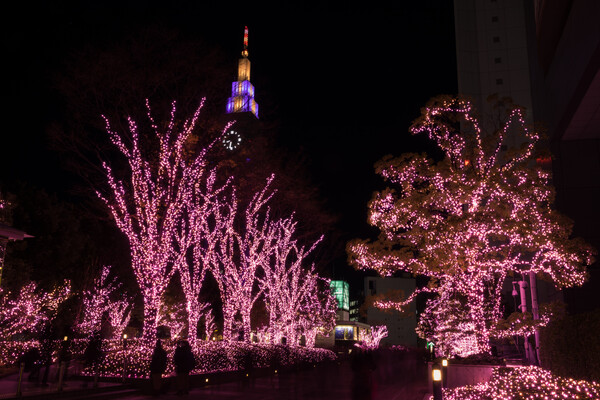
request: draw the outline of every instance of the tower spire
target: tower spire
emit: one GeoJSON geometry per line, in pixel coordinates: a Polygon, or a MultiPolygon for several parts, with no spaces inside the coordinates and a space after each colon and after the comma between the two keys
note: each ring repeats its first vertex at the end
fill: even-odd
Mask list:
{"type": "Polygon", "coordinates": [[[244,57],[248,57],[248,28],[249,27],[245,26],[244,35],[244,39],[243,43],[244,47],[243,46],[242,56],[244,57]]]}
{"type": "Polygon", "coordinates": [[[237,81],[232,83],[232,93],[227,103],[227,113],[232,113],[249,112],[258,118],[258,105],[254,98],[254,88],[250,81],[250,61],[248,58],[248,27],[245,25],[242,56],[239,60],[238,65],[238,72],[237,81]]]}

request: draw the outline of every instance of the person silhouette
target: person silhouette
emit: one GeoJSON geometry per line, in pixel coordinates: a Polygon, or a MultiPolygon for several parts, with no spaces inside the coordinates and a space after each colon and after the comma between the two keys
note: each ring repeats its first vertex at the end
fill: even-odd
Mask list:
{"type": "Polygon", "coordinates": [[[160,339],[157,339],[153,352],[150,364],[150,371],[152,383],[153,391],[153,395],[158,395],[162,390],[162,376],[166,370],[167,364],[167,354],[163,347],[160,339]]]}
{"type": "Polygon", "coordinates": [[[175,367],[177,386],[177,394],[180,395],[189,393],[189,373],[195,368],[195,359],[188,341],[186,340],[180,340],[174,353],[173,360],[175,367]]]}

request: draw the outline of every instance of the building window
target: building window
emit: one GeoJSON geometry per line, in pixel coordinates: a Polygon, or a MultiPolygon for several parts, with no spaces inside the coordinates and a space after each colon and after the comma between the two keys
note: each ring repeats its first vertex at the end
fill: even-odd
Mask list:
{"type": "Polygon", "coordinates": [[[501,64],[502,60],[501,57],[497,57],[495,58],[494,59],[494,63],[497,64],[501,64]]]}
{"type": "Polygon", "coordinates": [[[503,79],[501,78],[497,78],[496,80],[496,84],[498,85],[502,85],[503,83],[503,79]]]}
{"type": "Polygon", "coordinates": [[[500,42],[500,38],[498,36],[494,36],[493,39],[493,43],[498,43],[500,42]]]}

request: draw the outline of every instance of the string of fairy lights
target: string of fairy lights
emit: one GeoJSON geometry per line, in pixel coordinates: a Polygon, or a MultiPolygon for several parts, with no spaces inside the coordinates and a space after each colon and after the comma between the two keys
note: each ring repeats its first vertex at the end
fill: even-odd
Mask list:
{"type": "Polygon", "coordinates": [[[443,398],[449,400],[501,400],[510,399],[533,400],[591,400],[600,398],[600,384],[586,381],[560,377],[555,375],[548,371],[536,366],[525,366],[527,367],[504,368],[495,368],[488,382],[481,383],[474,385],[469,385],[451,389],[444,389],[443,398]]]}
{"type": "MultiPolygon", "coordinates": [[[[490,351],[489,338],[511,336],[524,331],[504,324],[505,331],[499,332],[496,328],[501,317],[501,288],[507,276],[514,273],[543,275],[555,283],[558,288],[581,285],[586,278],[585,267],[593,261],[591,248],[579,240],[570,238],[572,225],[552,208],[554,195],[548,172],[534,166],[531,162],[539,135],[526,127],[522,110],[516,108],[511,111],[505,124],[495,133],[483,133],[470,103],[459,99],[444,98],[436,100],[423,109],[422,115],[411,127],[412,134],[426,134],[446,155],[441,161],[435,161],[422,154],[405,154],[396,158],[386,157],[376,165],[376,171],[394,186],[375,194],[369,205],[369,223],[381,230],[378,241],[354,240],[348,247],[354,264],[359,268],[372,269],[387,277],[400,269],[432,278],[427,291],[437,293],[435,297],[429,300],[420,321],[418,331],[424,338],[434,341],[445,356],[461,356],[490,351]],[[506,137],[519,133],[526,141],[522,148],[503,150],[506,137]],[[461,131],[456,131],[457,121],[461,121],[461,131]]],[[[381,305],[387,308],[402,308],[407,302],[394,305],[389,302],[381,305]]]]}
{"type": "Polygon", "coordinates": [[[144,337],[150,340],[160,319],[160,308],[165,289],[176,270],[180,273],[181,287],[186,299],[188,335],[195,339],[199,320],[212,318],[210,311],[199,299],[203,281],[208,270],[215,279],[221,296],[224,340],[236,339],[240,330],[243,340],[250,341],[251,311],[257,300],[262,299],[271,316],[267,338],[274,343],[285,336],[293,344],[297,344],[302,334],[310,336],[320,328],[333,325],[336,304],[325,296],[316,296],[319,278],[314,272],[314,266],[306,265],[308,256],[321,239],[317,240],[310,248],[300,247],[294,238],[296,225],[291,217],[284,219],[272,219],[268,205],[275,193],[271,188],[274,176],[268,178],[264,187],[256,192],[244,211],[240,212],[232,177],[219,184],[217,169],[208,167],[207,155],[214,142],[191,159],[185,157],[185,144],[194,129],[202,108],[202,103],[193,115],[182,124],[177,124],[175,103],[172,107],[169,122],[164,130],[159,129],[152,117],[150,106],[146,103],[151,124],[160,150],[156,162],[151,162],[143,151],[138,125],[129,117],[129,140],[114,130],[106,118],[107,130],[113,143],[127,160],[130,172],[126,183],[116,179],[110,166],[105,162],[109,195],[98,194],[111,211],[118,226],[129,239],[133,270],[144,300],[144,337]],[[239,314],[242,326],[236,326],[236,318],[239,314]],[[311,315],[328,316],[316,319],[311,315]],[[257,275],[267,277],[259,281],[257,275]]]}
{"type": "Polygon", "coordinates": [[[56,287],[52,290],[48,292],[39,289],[38,284],[34,282],[29,282],[21,288],[18,294],[13,294],[5,289],[0,288],[0,338],[6,338],[25,331],[33,334],[37,333],[43,328],[44,324],[54,316],[59,306],[71,293],[71,287],[70,282],[64,280],[63,284],[56,287]]]}
{"type": "Polygon", "coordinates": [[[108,314],[109,322],[113,328],[115,336],[119,337],[129,322],[132,309],[130,300],[124,294],[119,294],[118,290],[121,285],[116,281],[116,277],[109,279],[111,266],[103,266],[100,275],[94,279],[92,287],[82,292],[82,308],[86,310],[81,321],[75,326],[76,331],[86,337],[96,332],[101,330],[102,319],[106,312],[108,314]],[[120,297],[114,300],[115,295],[120,297]]]}

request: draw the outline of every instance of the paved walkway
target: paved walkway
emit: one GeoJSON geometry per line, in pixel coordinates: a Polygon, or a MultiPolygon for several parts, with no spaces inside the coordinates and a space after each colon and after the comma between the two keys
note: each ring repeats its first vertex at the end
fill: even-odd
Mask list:
{"type": "MultiPolygon", "coordinates": [[[[28,379],[29,373],[25,372],[22,377],[19,397],[18,392],[18,388],[19,374],[16,372],[0,377],[0,399],[28,398],[43,399],[51,398],[61,396],[78,394],[83,397],[109,390],[128,387],[119,382],[107,382],[99,381],[95,386],[93,382],[73,377],[69,377],[62,383],[60,392],[57,377],[56,368],[52,367],[48,375],[47,385],[43,385],[37,380],[31,381],[28,379]]],[[[43,375],[43,369],[40,374],[43,375]]]]}
{"type": "MultiPolygon", "coordinates": [[[[165,400],[197,399],[228,400],[240,399],[247,400],[302,400],[306,399],[315,400],[352,400],[356,399],[367,400],[368,396],[360,393],[368,379],[363,373],[354,371],[347,360],[318,366],[295,372],[288,372],[252,379],[215,385],[208,385],[201,387],[192,387],[188,395],[182,396],[176,395],[176,387],[170,387],[167,393],[154,397],[150,395],[137,395],[125,397],[128,400],[148,400],[154,398],[165,400]]],[[[372,400],[423,400],[427,392],[427,370],[425,365],[388,365],[382,362],[372,374],[371,385],[372,400]],[[418,374],[422,375],[419,379],[415,379],[418,374]],[[410,371],[404,368],[411,366],[410,371]]]]}
{"type": "MultiPolygon", "coordinates": [[[[427,369],[425,364],[418,360],[403,360],[377,359],[373,373],[366,370],[357,371],[353,369],[349,360],[344,360],[318,365],[297,371],[291,371],[226,383],[201,385],[193,383],[189,395],[180,396],[176,394],[175,382],[171,383],[166,393],[155,396],[144,394],[140,391],[128,390],[119,382],[98,382],[98,388],[93,388],[91,383],[71,378],[67,379],[62,392],[72,398],[86,399],[93,396],[98,399],[119,398],[127,400],[141,400],[160,399],[164,400],[199,399],[224,400],[242,399],[247,400],[299,400],[303,399],[320,400],[342,400],[369,399],[361,390],[371,391],[371,400],[423,400],[427,392],[427,369]],[[117,388],[124,389],[118,392],[117,388]],[[101,394],[104,389],[106,394],[101,394]]],[[[22,394],[24,399],[36,399],[57,398],[58,386],[56,380],[51,379],[48,386],[43,387],[36,383],[27,381],[26,373],[22,383],[22,394]]],[[[0,399],[14,399],[16,394],[18,373],[0,378],[0,399]]],[[[151,386],[147,381],[146,389],[151,386]]]]}

